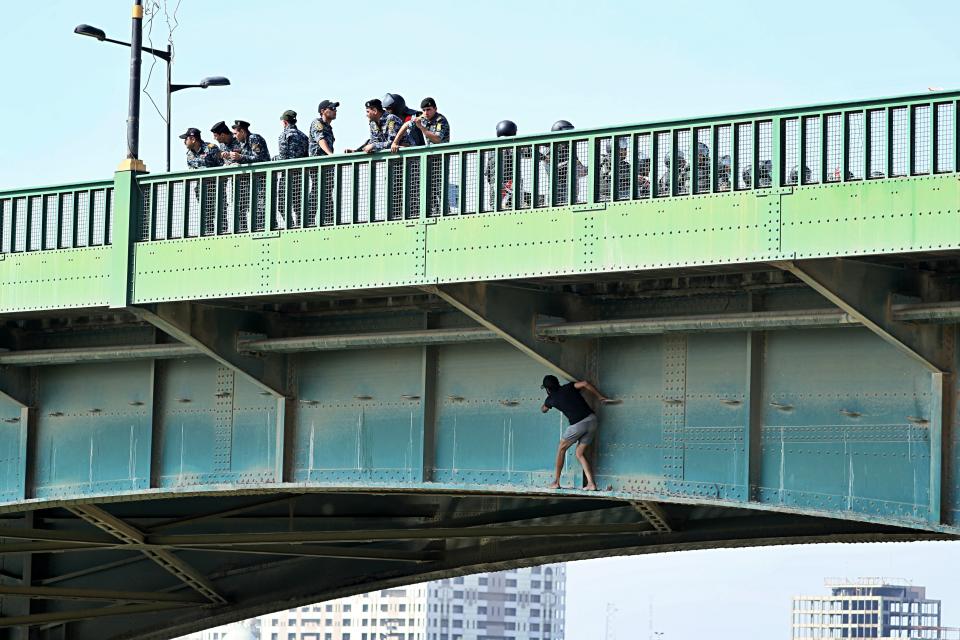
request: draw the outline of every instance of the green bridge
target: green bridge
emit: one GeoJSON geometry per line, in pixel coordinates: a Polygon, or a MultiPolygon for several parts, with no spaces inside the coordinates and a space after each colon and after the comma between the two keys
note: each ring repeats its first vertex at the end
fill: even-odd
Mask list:
{"type": "MultiPolygon", "coordinates": [[[[415,148],[392,154],[335,156],[158,175],[120,171],[111,180],[0,192],[0,637],[46,640],[162,639],[272,610],[424,579],[555,560],[700,548],[834,541],[950,539],[960,535],[960,450],[956,445],[956,325],[960,316],[960,191],[957,92],[938,93],[415,148]],[[557,412],[541,415],[539,381],[548,372],[592,382],[620,403],[602,407],[595,456],[599,492],[549,491],[554,451],[565,424],[557,412]]],[[[563,479],[566,487],[581,487],[580,467],[571,455],[563,479]]]]}

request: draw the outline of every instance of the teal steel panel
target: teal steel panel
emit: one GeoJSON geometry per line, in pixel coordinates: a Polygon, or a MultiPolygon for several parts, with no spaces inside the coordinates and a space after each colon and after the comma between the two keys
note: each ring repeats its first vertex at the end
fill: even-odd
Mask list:
{"type": "Polygon", "coordinates": [[[151,362],[124,362],[107,364],[81,364],[41,369],[39,373],[39,407],[36,432],[35,495],[41,498],[60,498],[70,496],[110,493],[143,489],[149,485],[150,467],[151,419],[148,407],[151,375],[151,362]]]}
{"type": "Polygon", "coordinates": [[[21,416],[21,408],[0,395],[0,502],[10,502],[24,498],[24,474],[25,464],[23,447],[25,432],[27,425],[23,423],[21,416]]]}
{"type": "Polygon", "coordinates": [[[418,347],[386,350],[349,351],[305,354],[297,356],[297,385],[300,402],[295,440],[295,464],[294,477],[295,481],[348,482],[370,481],[407,483],[419,479],[421,465],[423,400],[420,396],[421,351],[418,347]]]}

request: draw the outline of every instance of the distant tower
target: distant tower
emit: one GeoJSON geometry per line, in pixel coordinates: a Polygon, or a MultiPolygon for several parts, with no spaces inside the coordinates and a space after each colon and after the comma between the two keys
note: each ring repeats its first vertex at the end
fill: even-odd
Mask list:
{"type": "Polygon", "coordinates": [[[605,638],[605,640],[615,640],[616,636],[615,627],[615,620],[617,609],[613,603],[607,602],[606,607],[605,638]]]}

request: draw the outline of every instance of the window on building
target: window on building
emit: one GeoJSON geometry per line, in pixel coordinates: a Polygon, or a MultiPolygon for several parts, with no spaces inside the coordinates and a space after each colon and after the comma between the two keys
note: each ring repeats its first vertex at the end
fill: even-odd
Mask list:
{"type": "Polygon", "coordinates": [[[530,594],[530,602],[537,603],[541,602],[540,601],[540,595],[538,594],[530,594]]]}
{"type": "Polygon", "coordinates": [[[382,603],[380,606],[380,610],[381,612],[385,612],[388,611],[388,604],[386,604],[382,603]]]}
{"type": "Polygon", "coordinates": [[[482,576],[478,578],[478,584],[481,586],[487,586],[489,582],[487,577],[483,576],[482,576]]]}
{"type": "Polygon", "coordinates": [[[515,579],[506,579],[506,586],[509,587],[516,587],[517,585],[517,580],[515,579]]]}
{"type": "Polygon", "coordinates": [[[351,619],[349,618],[344,618],[342,621],[342,626],[351,626],[351,619]]]}
{"type": "Polygon", "coordinates": [[[333,605],[331,604],[326,604],[324,610],[327,612],[332,612],[333,610],[333,605]]]}
{"type": "Polygon", "coordinates": [[[350,640],[350,633],[343,633],[341,636],[341,640],[350,640]]]}
{"type": "Polygon", "coordinates": [[[362,606],[362,611],[364,612],[368,612],[369,610],[369,605],[365,603],[362,606]]]}
{"type": "Polygon", "coordinates": [[[462,605],[454,604],[452,608],[453,608],[453,613],[463,613],[463,607],[462,605]]]}
{"type": "Polygon", "coordinates": [[[405,612],[407,609],[407,605],[403,603],[402,603],[398,605],[398,610],[402,612],[405,612]]]}
{"type": "Polygon", "coordinates": [[[287,622],[287,626],[294,626],[296,623],[296,619],[292,618],[289,618],[287,622]]]}
{"type": "Polygon", "coordinates": [[[351,605],[349,604],[343,604],[342,610],[344,611],[342,612],[350,612],[351,610],[351,605]]]}
{"type": "Polygon", "coordinates": [[[454,590],[453,593],[453,597],[457,599],[462,599],[464,596],[464,592],[461,590],[454,590]]]}
{"type": "Polygon", "coordinates": [[[509,607],[505,609],[505,615],[508,616],[516,616],[516,608],[511,608],[509,607]]]}
{"type": "Polygon", "coordinates": [[[506,622],[505,625],[505,629],[509,631],[513,631],[516,630],[516,623],[514,622],[506,622]]]}
{"type": "Polygon", "coordinates": [[[531,608],[530,613],[530,617],[540,617],[540,609],[537,609],[531,608]]]}
{"type": "Polygon", "coordinates": [[[533,588],[537,589],[541,588],[542,584],[540,580],[532,580],[531,583],[531,588],[533,588]]]}
{"type": "Polygon", "coordinates": [[[529,626],[530,631],[539,631],[540,629],[540,624],[538,623],[530,623],[529,626]]]}
{"type": "Polygon", "coordinates": [[[296,633],[288,633],[287,638],[287,640],[296,640],[296,633]]]}
{"type": "Polygon", "coordinates": [[[459,619],[454,619],[452,622],[452,627],[455,628],[462,628],[463,626],[463,621],[459,619]]]}
{"type": "Polygon", "coordinates": [[[486,615],[488,610],[486,606],[478,606],[477,609],[477,613],[481,615],[486,615]]]}
{"type": "Polygon", "coordinates": [[[454,584],[464,584],[464,578],[462,577],[455,577],[453,581],[454,584]]]}

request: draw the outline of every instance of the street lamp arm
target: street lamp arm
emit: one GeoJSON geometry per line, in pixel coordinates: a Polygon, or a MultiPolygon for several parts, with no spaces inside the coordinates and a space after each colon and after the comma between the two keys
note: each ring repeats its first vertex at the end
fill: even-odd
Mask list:
{"type": "Polygon", "coordinates": [[[170,84],[169,89],[170,93],[176,92],[184,89],[193,88],[198,88],[203,86],[199,84],[170,84]]]}
{"type": "MultiPolygon", "coordinates": [[[[99,41],[112,43],[128,47],[131,47],[131,43],[106,37],[103,31],[97,28],[86,25],[78,25],[73,32],[77,34],[95,38],[99,41]]],[[[166,62],[171,62],[172,56],[170,50],[162,50],[144,46],[141,46],[141,51],[144,51],[166,62]]]]}

